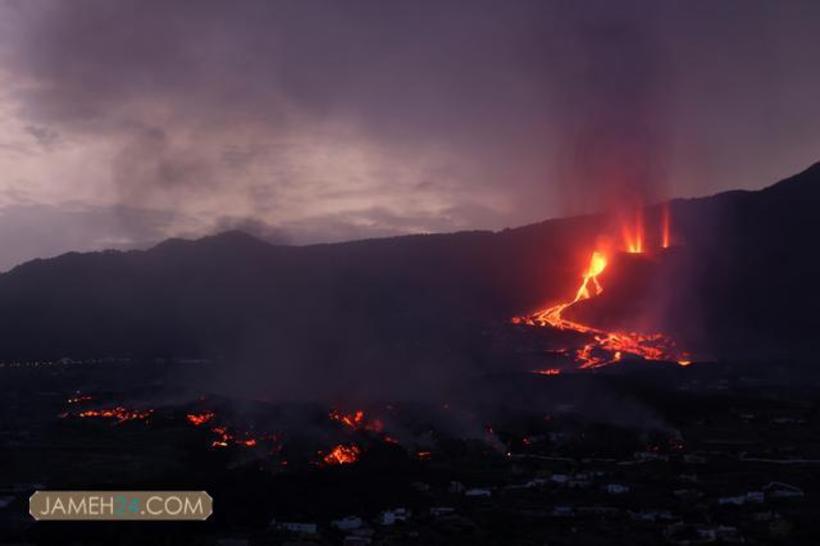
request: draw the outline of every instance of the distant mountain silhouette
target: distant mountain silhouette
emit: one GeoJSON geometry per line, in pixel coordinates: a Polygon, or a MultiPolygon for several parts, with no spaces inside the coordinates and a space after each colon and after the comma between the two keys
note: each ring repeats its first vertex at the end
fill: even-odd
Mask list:
{"type": "MultiPolygon", "coordinates": [[[[606,217],[597,215],[554,220],[505,231],[422,235],[298,247],[272,245],[236,230],[193,241],[172,239],[145,251],[70,253],[51,259],[30,261],[0,276],[0,359],[117,356],[216,356],[258,363],[260,369],[279,369],[290,374],[320,374],[339,381],[389,369],[429,375],[444,364],[475,371],[486,365],[486,329],[573,293],[596,237],[610,226],[606,217]]],[[[820,163],[802,173],[758,192],[734,191],[706,198],[673,201],[675,238],[683,243],[658,261],[622,267],[611,265],[606,293],[585,311],[616,323],[632,325],[651,317],[649,326],[660,326],[718,357],[795,356],[813,348],[819,304],[820,163]],[[623,272],[634,267],[644,281],[629,283],[623,272]]],[[[659,211],[649,208],[647,226],[659,211]]]]}

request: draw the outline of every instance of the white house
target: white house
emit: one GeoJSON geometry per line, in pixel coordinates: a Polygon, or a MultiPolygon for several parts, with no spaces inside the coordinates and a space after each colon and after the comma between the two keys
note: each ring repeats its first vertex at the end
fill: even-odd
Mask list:
{"type": "Polygon", "coordinates": [[[767,496],[774,498],[800,498],[804,496],[803,490],[795,486],[781,482],[771,482],[763,488],[767,496]]]}
{"type": "Polygon", "coordinates": [[[440,507],[430,507],[430,514],[435,517],[439,517],[453,514],[456,510],[452,507],[440,507]]]}
{"type": "Polygon", "coordinates": [[[747,503],[747,499],[745,495],[738,495],[736,496],[722,497],[718,498],[718,504],[723,506],[724,505],[734,505],[741,506],[747,503]]]}
{"type": "Polygon", "coordinates": [[[318,525],[315,523],[293,522],[282,522],[277,525],[277,528],[294,533],[309,535],[314,535],[318,533],[318,525]]]}
{"type": "Polygon", "coordinates": [[[629,486],[624,485],[620,484],[607,484],[606,489],[607,493],[611,495],[616,495],[625,494],[629,492],[630,490],[629,486]]]}
{"type": "Polygon", "coordinates": [[[381,513],[379,519],[379,523],[384,526],[388,526],[393,525],[398,522],[405,522],[410,518],[411,512],[405,508],[396,508],[391,510],[386,510],[381,513]]]}
{"type": "Polygon", "coordinates": [[[334,520],[331,523],[332,526],[340,530],[351,530],[360,528],[363,524],[363,520],[359,517],[355,516],[348,516],[343,518],[334,520]]]}
{"type": "Polygon", "coordinates": [[[472,497],[489,497],[493,494],[489,489],[483,488],[472,488],[468,489],[464,492],[465,496],[472,497]]]}

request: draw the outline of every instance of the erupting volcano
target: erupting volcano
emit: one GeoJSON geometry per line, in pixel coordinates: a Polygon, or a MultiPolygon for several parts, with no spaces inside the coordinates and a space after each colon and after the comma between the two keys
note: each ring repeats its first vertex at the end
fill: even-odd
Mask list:
{"type": "MultiPolygon", "coordinates": [[[[683,366],[690,364],[689,355],[678,350],[674,340],[662,333],[644,333],[621,331],[609,331],[590,325],[570,320],[564,317],[564,312],[579,302],[599,296],[605,290],[599,278],[611,261],[604,250],[598,249],[592,252],[587,266],[582,275],[582,281],[572,300],[554,305],[527,316],[513,318],[512,323],[532,326],[551,327],[561,330],[573,331],[591,336],[593,340],[573,350],[573,359],[581,369],[596,368],[620,361],[625,355],[632,355],[655,361],[674,361],[683,366]]],[[[635,213],[633,225],[622,223],[623,251],[630,254],[639,254],[645,252],[644,243],[643,216],[642,210],[635,213]]],[[[670,220],[668,206],[663,206],[661,214],[661,246],[664,250],[670,246],[669,227],[670,220]]],[[[551,375],[557,373],[557,369],[537,370],[538,374],[551,375]]]]}

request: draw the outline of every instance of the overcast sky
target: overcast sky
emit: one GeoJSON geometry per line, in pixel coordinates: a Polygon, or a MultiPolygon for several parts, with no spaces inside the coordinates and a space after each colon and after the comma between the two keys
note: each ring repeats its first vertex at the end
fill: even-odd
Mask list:
{"type": "Polygon", "coordinates": [[[623,201],[702,195],[735,188],[757,189],[820,160],[820,2],[775,1],[600,2],[404,1],[342,1],[0,0],[0,270],[30,258],[68,251],[138,245],[175,235],[192,236],[238,227],[277,241],[297,244],[417,232],[499,228],[608,207],[623,201]]]}

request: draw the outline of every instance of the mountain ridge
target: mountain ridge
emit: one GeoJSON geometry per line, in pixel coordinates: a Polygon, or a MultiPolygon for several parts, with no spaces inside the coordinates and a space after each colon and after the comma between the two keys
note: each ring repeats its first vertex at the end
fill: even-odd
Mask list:
{"type": "MultiPolygon", "coordinates": [[[[15,358],[93,357],[102,355],[165,356],[214,356],[250,361],[276,359],[278,368],[324,370],[335,360],[341,369],[374,368],[394,359],[393,367],[415,367],[420,361],[455,360],[454,366],[470,371],[488,365],[486,332],[513,317],[562,299],[576,289],[579,272],[607,220],[602,215],[585,215],[536,223],[498,231],[465,231],[446,234],[427,234],[303,246],[276,245],[236,230],[194,240],[170,239],[144,250],[67,253],[54,258],[33,260],[0,275],[0,330],[7,334],[0,348],[0,360],[15,358]]],[[[766,188],[751,192],[727,192],[704,198],[671,201],[675,229],[685,243],[672,267],[658,268],[657,279],[638,298],[657,309],[657,324],[721,357],[738,358],[751,354],[788,355],[804,350],[809,320],[796,302],[809,305],[818,298],[795,289],[820,273],[817,260],[804,255],[820,228],[816,213],[820,163],[802,172],[766,188]],[[783,316],[790,316],[796,327],[785,326],[783,316]]],[[[617,295],[617,285],[606,289],[617,295]]]]}

